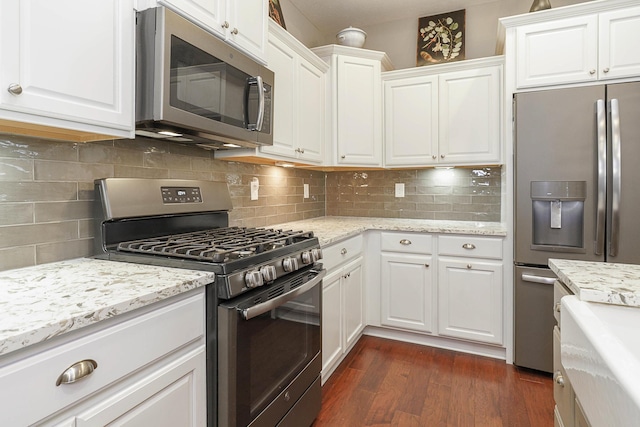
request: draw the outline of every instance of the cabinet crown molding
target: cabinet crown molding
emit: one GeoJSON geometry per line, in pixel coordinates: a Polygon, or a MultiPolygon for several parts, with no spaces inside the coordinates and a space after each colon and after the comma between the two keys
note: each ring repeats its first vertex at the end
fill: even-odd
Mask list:
{"type": "Polygon", "coordinates": [[[317,47],[312,49],[313,52],[322,58],[328,57],[332,55],[345,55],[359,58],[375,60],[381,62],[382,71],[389,71],[395,69],[388,55],[384,52],[358,48],[333,44],[331,45],[317,47]]]}
{"type": "Polygon", "coordinates": [[[464,60],[455,62],[418,67],[409,68],[383,72],[382,77],[383,81],[394,79],[422,76],[436,75],[447,72],[451,72],[481,68],[489,66],[497,66],[504,65],[504,55],[499,55],[483,58],[464,60]]]}

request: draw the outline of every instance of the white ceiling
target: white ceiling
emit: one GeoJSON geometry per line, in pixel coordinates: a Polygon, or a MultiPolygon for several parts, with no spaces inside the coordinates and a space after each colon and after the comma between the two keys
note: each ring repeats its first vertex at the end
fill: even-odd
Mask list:
{"type": "Polygon", "coordinates": [[[295,7],[324,34],[336,33],[349,26],[361,28],[410,17],[419,17],[448,12],[486,3],[495,2],[495,0],[289,0],[295,7]]]}

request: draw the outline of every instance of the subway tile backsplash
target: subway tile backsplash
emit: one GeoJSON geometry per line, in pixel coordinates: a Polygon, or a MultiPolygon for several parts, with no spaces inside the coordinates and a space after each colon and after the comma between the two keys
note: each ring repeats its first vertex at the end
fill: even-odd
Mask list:
{"type": "Polygon", "coordinates": [[[332,216],[359,216],[372,217],[475,221],[500,221],[501,209],[501,167],[486,167],[484,168],[422,169],[418,170],[385,170],[338,172],[328,173],[326,181],[326,214],[332,216]],[[395,197],[395,183],[404,184],[405,197],[395,197]]]}
{"type": "Polygon", "coordinates": [[[22,267],[91,255],[93,250],[92,202],[94,198],[93,179],[107,177],[177,178],[227,181],[230,189],[234,208],[230,215],[230,224],[236,226],[264,226],[325,215],[325,173],[321,172],[228,162],[213,159],[212,152],[200,148],[143,139],[82,143],[64,142],[10,135],[0,135],[0,270],[22,267]],[[260,182],[259,200],[250,201],[250,182],[255,176],[260,182]],[[310,185],[310,198],[303,200],[303,184],[310,185]]]}
{"type": "Polygon", "coordinates": [[[76,143],[0,134],[0,270],[22,267],[91,255],[93,248],[92,202],[94,198],[93,179],[107,177],[175,178],[226,181],[229,186],[234,208],[230,215],[230,225],[257,227],[327,215],[494,221],[500,221],[501,168],[472,168],[376,171],[324,172],[214,160],[212,152],[195,147],[140,138],[135,140],[117,140],[89,143],[76,143]],[[259,200],[250,201],[250,182],[255,177],[260,181],[259,200]],[[405,183],[405,198],[396,198],[394,194],[395,183],[405,183]],[[303,184],[310,185],[310,198],[303,200],[303,184]]]}

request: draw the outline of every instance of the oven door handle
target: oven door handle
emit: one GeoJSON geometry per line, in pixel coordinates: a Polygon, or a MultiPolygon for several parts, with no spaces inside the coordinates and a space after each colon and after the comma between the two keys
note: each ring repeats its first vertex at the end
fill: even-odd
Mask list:
{"type": "Polygon", "coordinates": [[[320,283],[326,274],[326,270],[323,269],[312,279],[295,289],[287,293],[265,302],[252,307],[241,310],[242,316],[246,321],[268,312],[287,302],[292,300],[311,289],[315,286],[320,283]]]}

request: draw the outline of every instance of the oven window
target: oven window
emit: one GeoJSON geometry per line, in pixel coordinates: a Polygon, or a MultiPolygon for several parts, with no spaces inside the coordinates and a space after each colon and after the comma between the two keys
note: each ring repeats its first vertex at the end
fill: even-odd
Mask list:
{"type": "Polygon", "coordinates": [[[221,60],[190,44],[177,37],[171,35],[171,47],[170,70],[171,74],[170,87],[170,105],[181,110],[238,127],[245,127],[245,109],[244,105],[245,93],[249,76],[245,73],[225,63],[221,60]]]}
{"type": "Polygon", "coordinates": [[[246,425],[252,420],[272,401],[313,358],[320,350],[320,298],[321,286],[314,286],[312,289],[293,300],[267,313],[249,320],[238,319],[237,354],[237,414],[238,425],[246,425]]]}

